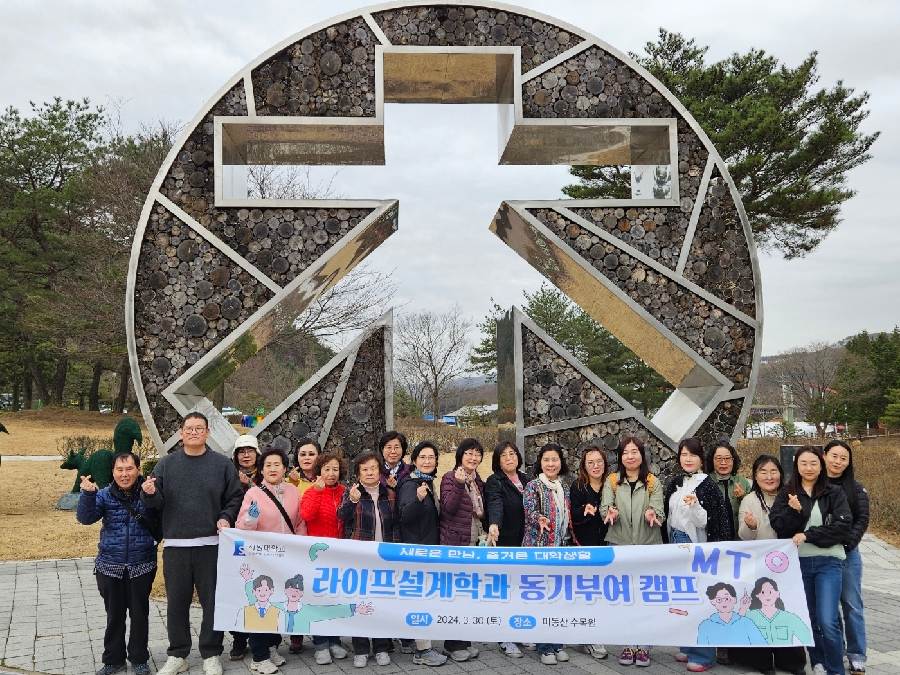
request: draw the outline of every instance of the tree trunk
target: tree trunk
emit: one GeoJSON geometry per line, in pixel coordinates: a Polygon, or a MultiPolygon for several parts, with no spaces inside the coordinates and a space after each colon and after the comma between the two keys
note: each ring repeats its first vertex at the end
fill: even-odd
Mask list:
{"type": "Polygon", "coordinates": [[[12,401],[12,411],[15,412],[19,410],[20,386],[20,381],[16,380],[13,382],[12,401]]]}
{"type": "Polygon", "coordinates": [[[99,388],[102,375],[104,371],[103,364],[98,360],[94,365],[92,379],[88,397],[88,409],[91,411],[99,411],[99,388]]]}
{"type": "Polygon", "coordinates": [[[85,401],[86,397],[84,392],[82,391],[83,392],[79,392],[79,410],[84,410],[85,408],[85,401]]]}
{"type": "Polygon", "coordinates": [[[33,405],[33,377],[30,368],[26,366],[24,370],[23,381],[23,409],[31,410],[33,405]]]}
{"type": "Polygon", "coordinates": [[[50,404],[57,406],[62,405],[63,401],[64,393],[68,370],[68,356],[64,354],[59,357],[57,362],[57,366],[53,382],[53,388],[51,394],[50,404]]]}
{"type": "Polygon", "coordinates": [[[125,354],[120,371],[119,388],[113,407],[113,412],[120,413],[124,411],[128,390],[130,371],[129,357],[125,354]]]}
{"type": "Polygon", "coordinates": [[[224,406],[225,386],[224,379],[220,384],[216,386],[212,393],[212,401],[217,410],[221,411],[224,406]]]}
{"type": "Polygon", "coordinates": [[[50,394],[46,383],[34,358],[34,354],[29,354],[27,360],[31,375],[29,379],[33,381],[37,388],[37,393],[40,398],[42,405],[48,404],[50,400],[50,394]]]}

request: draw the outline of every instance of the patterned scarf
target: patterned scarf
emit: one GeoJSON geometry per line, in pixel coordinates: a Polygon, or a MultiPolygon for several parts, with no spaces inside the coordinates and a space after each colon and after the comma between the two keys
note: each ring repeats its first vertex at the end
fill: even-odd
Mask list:
{"type": "Polygon", "coordinates": [[[423,473],[416,468],[414,468],[410,474],[411,478],[419,480],[423,480],[429,482],[429,483],[435,480],[435,476],[428,474],[423,473]]]}
{"type": "Polygon", "coordinates": [[[476,482],[474,471],[471,475],[467,473],[465,483],[466,488],[473,506],[473,519],[480,519],[484,517],[485,513],[483,499],[476,482]]]}

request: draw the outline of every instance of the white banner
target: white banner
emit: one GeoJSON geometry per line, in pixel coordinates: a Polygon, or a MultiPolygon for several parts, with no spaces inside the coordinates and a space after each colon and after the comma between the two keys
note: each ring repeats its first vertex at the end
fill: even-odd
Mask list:
{"type": "Polygon", "coordinates": [[[220,536],[214,629],[299,634],[529,642],[728,646],[813,644],[796,547],[788,540],[618,547],[514,548],[425,546],[304,537],[227,529],[220,536]]]}

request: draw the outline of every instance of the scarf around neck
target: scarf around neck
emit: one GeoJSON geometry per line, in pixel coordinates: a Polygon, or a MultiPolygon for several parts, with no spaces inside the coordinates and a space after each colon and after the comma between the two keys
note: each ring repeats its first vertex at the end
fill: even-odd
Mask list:
{"type": "Polygon", "coordinates": [[[538,479],[552,494],[556,507],[556,518],[554,534],[554,545],[561,545],[566,535],[568,528],[568,511],[566,507],[565,495],[562,483],[559,479],[553,480],[548,479],[544,473],[540,473],[538,479]]]}
{"type": "Polygon", "coordinates": [[[466,473],[465,488],[469,495],[473,508],[473,518],[480,519],[485,515],[483,499],[475,479],[475,473],[470,474],[466,473]]]}
{"type": "Polygon", "coordinates": [[[429,483],[435,481],[435,476],[428,474],[423,473],[416,468],[414,468],[409,476],[418,480],[423,480],[429,482],[429,483]]]}

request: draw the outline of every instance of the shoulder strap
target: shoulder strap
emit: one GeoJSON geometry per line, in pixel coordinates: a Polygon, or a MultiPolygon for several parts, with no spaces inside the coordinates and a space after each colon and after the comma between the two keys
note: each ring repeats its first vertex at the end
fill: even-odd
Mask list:
{"type": "Polygon", "coordinates": [[[129,501],[120,497],[111,491],[110,493],[126,510],[136,521],[140,525],[153,537],[155,541],[159,542],[161,538],[157,536],[157,531],[149,521],[141,514],[137,511],[129,501]]]}
{"type": "Polygon", "coordinates": [[[656,476],[653,474],[649,474],[647,481],[648,495],[652,495],[656,486],[656,476]]]}
{"type": "Polygon", "coordinates": [[[268,496],[277,507],[290,530],[292,534],[295,534],[295,529],[289,517],[282,504],[272,492],[261,482],[258,486],[264,494],[268,496]]]}
{"type": "Polygon", "coordinates": [[[617,472],[614,472],[609,475],[610,484],[614,495],[615,496],[617,490],[618,478],[619,477],[617,472]]]}

